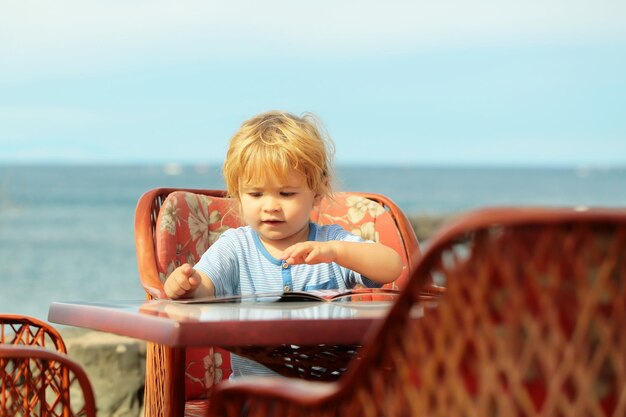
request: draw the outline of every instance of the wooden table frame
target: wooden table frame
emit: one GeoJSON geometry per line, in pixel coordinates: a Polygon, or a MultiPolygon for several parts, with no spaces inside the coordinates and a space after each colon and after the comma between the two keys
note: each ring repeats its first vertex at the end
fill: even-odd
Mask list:
{"type": "Polygon", "coordinates": [[[146,390],[145,405],[159,405],[149,409],[158,409],[160,416],[184,416],[184,398],[185,348],[196,346],[230,346],[292,344],[302,345],[329,344],[355,344],[361,342],[373,323],[383,318],[391,303],[381,302],[357,303],[333,303],[311,302],[200,304],[185,305],[169,301],[148,301],[142,300],[104,303],[70,302],[55,302],[50,305],[48,320],[55,323],[86,328],[149,341],[147,360],[157,360],[164,364],[165,374],[146,376],[146,384],[155,384],[158,390],[146,390]]]}

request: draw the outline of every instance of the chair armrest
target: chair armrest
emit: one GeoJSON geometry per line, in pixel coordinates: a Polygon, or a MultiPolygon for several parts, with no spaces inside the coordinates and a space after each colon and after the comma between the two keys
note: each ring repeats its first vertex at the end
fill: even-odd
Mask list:
{"type": "Polygon", "coordinates": [[[88,377],[81,365],[74,361],[64,354],[37,346],[6,345],[0,347],[0,379],[3,383],[1,387],[2,397],[0,404],[0,415],[8,411],[11,415],[18,409],[29,415],[48,410],[62,411],[64,416],[79,416],[96,417],[96,408],[94,392],[88,377]],[[76,401],[77,395],[69,395],[70,391],[80,390],[82,395],[82,401],[76,401]]]}
{"type": "Polygon", "coordinates": [[[61,334],[51,325],[34,317],[18,314],[0,314],[0,344],[5,345],[25,345],[46,347],[53,345],[55,350],[61,353],[67,353],[67,349],[61,334]]]}
{"type": "MultiPolygon", "coordinates": [[[[234,416],[263,414],[263,410],[270,410],[274,407],[296,409],[308,409],[325,404],[332,403],[332,397],[339,393],[339,383],[329,383],[274,377],[246,377],[237,380],[224,382],[216,386],[210,403],[209,416],[234,416]]],[[[301,415],[304,413],[297,413],[292,415],[301,415]]]]}
{"type": "Polygon", "coordinates": [[[162,203],[171,190],[163,188],[159,188],[148,191],[141,196],[136,207],[134,224],[138,266],[140,281],[149,297],[160,298],[166,298],[157,268],[154,239],[156,220],[162,203]]]}

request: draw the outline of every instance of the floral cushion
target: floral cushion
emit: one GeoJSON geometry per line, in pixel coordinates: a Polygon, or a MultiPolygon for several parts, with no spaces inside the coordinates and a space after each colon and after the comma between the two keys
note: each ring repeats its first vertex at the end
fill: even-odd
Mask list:
{"type": "Polygon", "coordinates": [[[168,196],[164,202],[158,216],[156,236],[157,266],[162,283],[174,269],[184,263],[195,264],[210,245],[228,228],[242,226],[231,199],[215,197],[183,191],[175,191],[168,196]]]}
{"type": "Polygon", "coordinates": [[[332,199],[324,199],[316,210],[312,212],[311,220],[319,224],[336,224],[341,226],[346,230],[365,239],[381,243],[395,250],[399,253],[405,266],[399,278],[391,283],[385,284],[384,288],[401,289],[408,280],[408,261],[404,249],[403,241],[395,221],[390,213],[379,203],[352,193],[346,192],[334,194],[332,199]]]}
{"type": "MultiPolygon", "coordinates": [[[[241,226],[241,222],[237,215],[237,209],[230,199],[203,195],[185,191],[171,192],[164,202],[158,216],[156,235],[157,266],[162,283],[176,267],[184,263],[195,264],[210,245],[228,228],[241,226]]],[[[332,199],[325,199],[311,214],[312,221],[322,224],[339,224],[347,230],[364,238],[381,242],[391,247],[400,253],[406,266],[407,261],[403,249],[402,240],[392,217],[380,204],[360,196],[349,193],[336,193],[332,199]]],[[[216,347],[186,349],[185,399],[189,400],[209,398],[213,385],[229,377],[232,372],[229,352],[216,347]]],[[[406,267],[398,280],[384,287],[400,288],[406,282],[408,272],[406,267]]]]}
{"type": "Polygon", "coordinates": [[[230,352],[218,347],[197,347],[195,348],[186,348],[185,393],[185,399],[209,399],[213,386],[223,380],[227,380],[232,373],[230,357],[230,352]]]}
{"type": "MultiPolygon", "coordinates": [[[[156,236],[157,266],[162,283],[174,269],[184,263],[195,264],[206,250],[220,235],[224,231],[232,227],[239,227],[241,224],[236,215],[236,210],[231,199],[208,196],[189,192],[177,191],[170,194],[164,202],[158,216],[156,236]]],[[[229,377],[232,372],[229,352],[217,347],[186,348],[185,400],[209,398],[213,385],[229,377]]]]}

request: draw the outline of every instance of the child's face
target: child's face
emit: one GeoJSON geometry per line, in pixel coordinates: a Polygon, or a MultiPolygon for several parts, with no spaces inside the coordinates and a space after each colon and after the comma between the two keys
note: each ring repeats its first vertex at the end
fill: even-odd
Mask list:
{"type": "Polygon", "coordinates": [[[295,243],[306,240],[308,236],[308,226],[310,219],[310,213],[314,205],[319,202],[319,197],[308,187],[305,177],[296,171],[292,171],[285,180],[281,181],[272,177],[263,184],[242,184],[240,195],[241,209],[243,220],[257,232],[262,241],[283,249],[295,243]]]}

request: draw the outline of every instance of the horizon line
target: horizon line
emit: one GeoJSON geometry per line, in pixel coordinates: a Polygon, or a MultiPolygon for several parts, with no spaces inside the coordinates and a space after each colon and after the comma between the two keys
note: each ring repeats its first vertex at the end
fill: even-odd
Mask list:
{"type": "MultiPolygon", "coordinates": [[[[370,162],[338,162],[334,164],[335,168],[392,168],[396,169],[409,168],[471,169],[562,169],[585,170],[626,170],[626,163],[574,163],[570,162],[536,163],[472,162],[414,162],[408,163],[370,162]]],[[[222,167],[223,161],[196,162],[192,161],[179,162],[151,161],[20,161],[10,161],[0,160],[0,167],[121,167],[163,167],[165,171],[175,171],[188,167],[192,167],[197,170],[207,170],[222,167]]]]}

